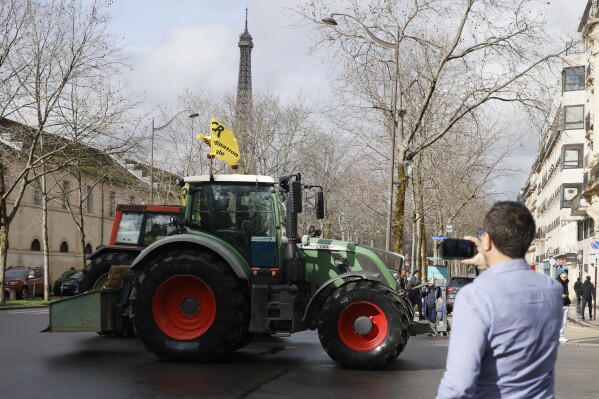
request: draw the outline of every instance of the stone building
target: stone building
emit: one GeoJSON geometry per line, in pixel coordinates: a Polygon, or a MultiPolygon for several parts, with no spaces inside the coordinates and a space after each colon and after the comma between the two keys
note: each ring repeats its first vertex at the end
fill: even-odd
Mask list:
{"type": "MultiPolygon", "coordinates": [[[[70,144],[56,135],[45,134],[43,139],[46,150],[59,149],[45,167],[56,170],[47,174],[44,182],[39,178],[31,182],[25,189],[24,196],[9,230],[9,247],[7,257],[7,266],[43,266],[43,214],[42,210],[43,200],[47,198],[47,217],[50,281],[54,281],[63,271],[71,267],[82,269],[84,265],[84,255],[91,253],[97,246],[108,243],[117,203],[142,204],[149,202],[149,166],[138,162],[116,158],[91,147],[79,144],[70,144]],[[78,226],[83,222],[84,240],[78,226]]],[[[0,149],[6,190],[15,184],[26,165],[30,147],[32,129],[3,118],[0,122],[0,149]]],[[[165,172],[155,169],[155,203],[179,204],[179,190],[173,186],[172,176],[165,172]]],[[[11,211],[21,185],[17,184],[16,189],[7,196],[7,212],[11,211]]]]}

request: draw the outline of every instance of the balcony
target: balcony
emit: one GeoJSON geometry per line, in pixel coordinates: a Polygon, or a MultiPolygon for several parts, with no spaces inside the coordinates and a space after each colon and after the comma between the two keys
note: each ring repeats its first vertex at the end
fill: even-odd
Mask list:
{"type": "Polygon", "coordinates": [[[582,198],[582,193],[572,199],[571,204],[571,216],[583,216],[583,217],[587,215],[586,209],[588,205],[588,204],[587,200],[583,197],[582,198]]]}
{"type": "Polygon", "coordinates": [[[598,185],[599,181],[599,162],[592,167],[588,173],[587,178],[586,184],[584,185],[583,190],[587,191],[593,189],[598,185]]]}
{"type": "Polygon", "coordinates": [[[588,2],[585,10],[579,24],[578,28],[578,32],[582,33],[583,37],[587,35],[590,31],[591,27],[597,22],[597,15],[599,11],[599,6],[598,8],[599,0],[593,0],[588,2]]]}

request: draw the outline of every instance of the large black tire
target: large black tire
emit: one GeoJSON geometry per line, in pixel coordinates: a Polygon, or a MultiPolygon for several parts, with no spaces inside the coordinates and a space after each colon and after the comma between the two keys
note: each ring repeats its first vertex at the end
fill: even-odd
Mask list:
{"type": "Polygon", "coordinates": [[[76,295],[85,292],[98,290],[105,284],[111,266],[116,265],[130,265],[138,254],[138,253],[120,251],[118,252],[107,252],[92,260],[84,269],[82,274],[77,283],[76,295]]]}
{"type": "Polygon", "coordinates": [[[409,314],[401,297],[388,287],[376,281],[364,280],[359,280],[347,283],[335,290],[326,301],[320,313],[318,325],[319,339],[324,349],[332,359],[345,367],[355,369],[372,369],[381,367],[390,363],[399,355],[404,348],[409,337],[409,314]]]}
{"type": "Polygon", "coordinates": [[[238,278],[224,261],[211,253],[189,250],[168,252],[152,260],[142,271],[138,272],[135,287],[130,298],[132,309],[131,315],[136,333],[147,348],[164,361],[185,361],[202,362],[221,356],[246,344],[250,312],[247,282],[238,278]]]}

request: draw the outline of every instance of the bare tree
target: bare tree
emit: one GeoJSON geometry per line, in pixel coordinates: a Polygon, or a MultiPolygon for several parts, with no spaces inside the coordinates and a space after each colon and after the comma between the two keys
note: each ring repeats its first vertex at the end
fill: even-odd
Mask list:
{"type": "MultiPolygon", "coordinates": [[[[531,0],[463,0],[361,1],[357,0],[337,1],[319,0],[295,9],[304,21],[314,22],[314,50],[328,50],[323,57],[330,62],[335,80],[334,91],[342,107],[348,111],[342,121],[359,137],[365,137],[376,152],[386,155],[393,124],[397,123],[396,159],[399,165],[431,146],[447,134],[455,131],[460,122],[483,117],[490,109],[498,113],[514,110],[501,104],[514,103],[528,109],[543,109],[545,105],[538,101],[535,94],[543,81],[537,78],[566,48],[565,44],[556,43],[551,47],[550,38],[544,31],[543,11],[538,2],[531,0]],[[372,43],[365,27],[385,41],[396,44],[399,65],[395,66],[393,53],[372,43]],[[395,86],[395,67],[399,71],[397,85],[399,93],[398,119],[393,118],[393,91],[395,86]],[[338,14],[339,25],[333,28],[320,22],[332,12],[345,12],[350,18],[338,14]],[[351,17],[358,19],[363,25],[353,21],[351,17]]],[[[395,202],[394,250],[401,251],[403,247],[403,229],[405,198],[405,174],[399,166],[396,170],[398,183],[395,202]]]]}
{"type": "MultiPolygon", "coordinates": [[[[63,159],[64,155],[73,144],[73,140],[58,140],[65,125],[65,112],[70,94],[85,91],[91,104],[96,98],[105,99],[111,96],[106,85],[97,86],[98,81],[116,78],[124,65],[119,45],[105,30],[108,17],[104,10],[107,3],[99,0],[86,7],[79,1],[56,0],[48,1],[32,1],[18,33],[18,51],[9,52],[7,62],[1,65],[2,71],[9,70],[1,76],[10,76],[10,81],[3,82],[2,91],[13,93],[5,97],[12,101],[5,106],[5,113],[22,123],[13,125],[10,134],[21,137],[23,145],[20,154],[26,160],[10,188],[0,183],[0,205],[5,207],[8,196],[12,194],[12,208],[8,211],[0,233],[0,268],[5,274],[9,227],[21,203],[26,188],[41,175],[52,173],[59,169],[73,164],[73,159],[63,159]],[[55,133],[55,137],[46,136],[47,131],[55,133]],[[43,136],[49,139],[40,146],[43,136]]],[[[83,142],[110,146],[116,143],[105,136],[100,140],[101,132],[96,128],[89,130],[94,136],[86,135],[83,142]]],[[[47,260],[45,256],[46,293],[45,300],[49,298],[49,274],[47,260]]],[[[0,303],[5,303],[4,290],[0,294],[0,303]]],[[[44,251],[47,252],[47,236],[44,243],[44,251]]]]}

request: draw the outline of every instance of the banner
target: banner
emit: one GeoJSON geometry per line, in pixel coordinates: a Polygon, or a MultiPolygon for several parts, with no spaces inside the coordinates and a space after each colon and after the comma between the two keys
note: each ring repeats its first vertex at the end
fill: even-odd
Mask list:
{"type": "Polygon", "coordinates": [[[210,139],[211,150],[212,148],[211,154],[216,157],[223,160],[233,166],[237,165],[240,158],[238,143],[232,131],[227,128],[213,117],[211,117],[211,136],[208,138],[202,135],[201,139],[205,142],[210,139]]]}

